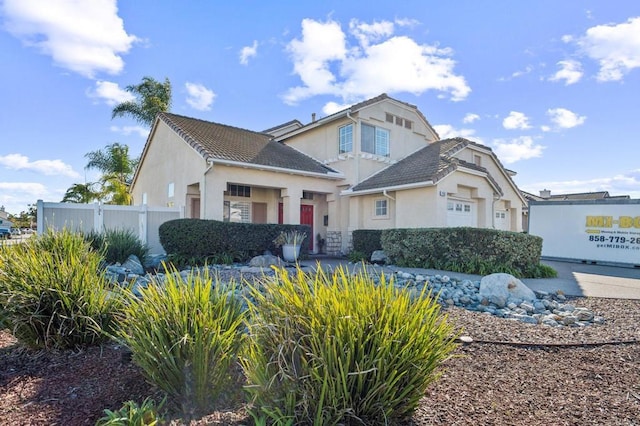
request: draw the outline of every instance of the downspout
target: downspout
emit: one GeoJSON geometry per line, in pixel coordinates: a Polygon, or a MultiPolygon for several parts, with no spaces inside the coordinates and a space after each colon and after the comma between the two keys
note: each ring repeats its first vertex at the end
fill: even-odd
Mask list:
{"type": "Polygon", "coordinates": [[[392,196],[388,195],[386,188],[385,190],[382,191],[384,192],[382,192],[384,196],[392,200],[393,201],[397,201],[392,196]]]}
{"type": "MultiPolygon", "coordinates": [[[[355,185],[360,184],[359,161],[359,157],[356,153],[356,147],[359,146],[357,140],[357,135],[359,135],[358,121],[351,116],[349,111],[347,111],[346,116],[354,123],[353,144],[354,149],[353,150],[355,161],[355,185]]],[[[359,147],[358,150],[359,153],[359,147]]]]}
{"type": "Polygon", "coordinates": [[[493,195],[492,210],[492,229],[496,229],[495,224],[495,206],[498,201],[500,201],[500,196],[494,193],[493,195]]]}
{"type": "Polygon", "coordinates": [[[201,193],[201,208],[202,214],[199,216],[203,219],[206,219],[206,205],[207,207],[206,198],[206,193],[207,195],[206,188],[207,188],[206,183],[206,176],[211,169],[213,168],[213,164],[210,160],[206,160],[207,167],[203,174],[203,181],[201,193]]]}

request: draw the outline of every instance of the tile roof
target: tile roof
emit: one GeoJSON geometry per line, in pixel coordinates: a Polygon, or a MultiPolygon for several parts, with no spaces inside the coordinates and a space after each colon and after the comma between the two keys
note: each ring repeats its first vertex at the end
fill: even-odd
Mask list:
{"type": "Polygon", "coordinates": [[[458,152],[462,147],[475,143],[462,138],[453,138],[434,142],[375,174],[352,188],[354,192],[376,189],[380,189],[431,181],[435,183],[460,167],[464,167],[486,173],[488,178],[500,193],[501,189],[497,183],[483,167],[452,157],[454,153],[458,152]]]}
{"type": "Polygon", "coordinates": [[[273,140],[271,136],[267,134],[169,113],[161,113],[158,117],[179,135],[207,160],[223,160],[250,164],[258,166],[264,166],[281,168],[321,174],[337,173],[336,171],[291,147],[273,140]]]}
{"type": "Polygon", "coordinates": [[[298,128],[303,127],[303,125],[299,120],[295,119],[294,119],[276,126],[272,127],[262,131],[261,133],[271,134],[272,133],[283,128],[285,128],[289,126],[294,125],[298,128]]]}

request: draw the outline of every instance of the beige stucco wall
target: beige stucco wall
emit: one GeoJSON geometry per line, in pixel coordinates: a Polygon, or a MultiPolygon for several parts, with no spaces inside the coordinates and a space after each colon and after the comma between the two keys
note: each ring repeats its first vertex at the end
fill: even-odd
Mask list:
{"type": "Polygon", "coordinates": [[[145,154],[132,189],[133,205],[142,205],[143,193],[147,193],[147,204],[153,206],[184,206],[188,189],[188,185],[201,183],[203,173],[206,168],[205,160],[168,127],[164,122],[160,122],[153,136],[153,146],[145,154]],[[169,198],[168,189],[169,183],[174,183],[174,196],[169,198]]]}

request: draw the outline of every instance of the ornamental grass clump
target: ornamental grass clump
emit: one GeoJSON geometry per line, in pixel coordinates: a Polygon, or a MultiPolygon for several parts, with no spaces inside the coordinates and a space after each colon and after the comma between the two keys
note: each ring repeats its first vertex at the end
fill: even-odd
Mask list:
{"type": "Polygon", "coordinates": [[[413,297],[404,289],[396,288],[381,275],[378,285],[365,273],[350,277],[342,268],[329,275],[320,270],[313,276],[299,270],[293,277],[282,269],[277,271],[274,279],[253,292],[254,302],[250,303],[249,337],[246,351],[241,360],[247,380],[246,390],[250,398],[250,414],[258,424],[333,425],[340,424],[375,425],[392,424],[411,416],[430,383],[438,378],[437,367],[454,351],[456,334],[430,294],[424,293],[413,297]]]}
{"type": "Polygon", "coordinates": [[[164,282],[154,281],[147,287],[140,290],[140,299],[130,292],[127,297],[127,305],[122,316],[118,320],[119,326],[116,334],[131,351],[133,362],[139,366],[148,380],[168,394],[172,403],[181,406],[183,414],[188,416],[208,413],[227,385],[234,386],[236,377],[231,373],[242,341],[244,328],[242,302],[234,296],[234,285],[223,285],[213,280],[208,272],[193,272],[185,280],[174,270],[167,274],[164,282]]]}
{"type": "Polygon", "coordinates": [[[136,255],[140,261],[144,262],[148,254],[148,247],[142,243],[138,236],[132,231],[128,229],[106,229],[102,232],[93,231],[86,234],[85,238],[95,250],[102,253],[106,262],[112,264],[117,262],[124,263],[130,255],[136,255]]]}
{"type": "Polygon", "coordinates": [[[6,326],[21,343],[33,348],[62,349],[81,347],[100,343],[108,337],[103,333],[111,331],[114,317],[121,305],[121,301],[99,270],[102,257],[85,242],[82,235],[65,229],[58,232],[51,230],[39,236],[34,236],[19,244],[3,247],[0,251],[0,317],[6,326]]]}

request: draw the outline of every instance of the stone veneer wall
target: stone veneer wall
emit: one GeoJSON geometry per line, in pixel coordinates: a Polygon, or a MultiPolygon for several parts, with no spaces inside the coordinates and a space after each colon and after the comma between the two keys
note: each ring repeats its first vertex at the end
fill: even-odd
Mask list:
{"type": "Polygon", "coordinates": [[[339,231],[327,231],[326,240],[326,248],[327,254],[332,255],[341,255],[342,237],[342,233],[339,231]]]}

